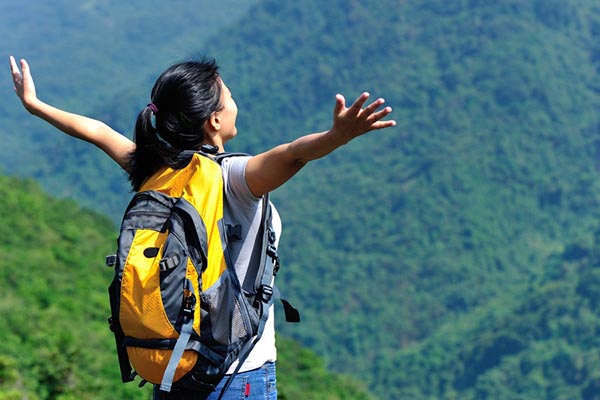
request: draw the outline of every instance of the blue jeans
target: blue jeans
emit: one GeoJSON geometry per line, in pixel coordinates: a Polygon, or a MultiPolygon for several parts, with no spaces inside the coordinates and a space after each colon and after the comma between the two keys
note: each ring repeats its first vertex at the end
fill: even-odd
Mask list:
{"type": "MultiPolygon", "coordinates": [[[[275,363],[269,362],[257,369],[239,373],[234,377],[226,393],[223,395],[222,400],[277,400],[276,375],[276,370],[275,363]]],[[[155,388],[154,400],[172,399],[175,400],[194,400],[194,395],[181,392],[178,394],[173,393],[171,395],[158,393],[158,384],[155,388]]],[[[215,391],[206,398],[206,400],[217,400],[225,384],[230,377],[226,375],[218,385],[215,391]]]]}
{"type": "MultiPolygon", "coordinates": [[[[237,374],[234,378],[227,391],[223,396],[222,400],[277,400],[276,377],[276,370],[275,363],[270,362],[257,369],[237,374]]],[[[229,378],[229,376],[225,376],[218,385],[216,391],[209,396],[206,400],[217,400],[223,387],[229,378]]]]}

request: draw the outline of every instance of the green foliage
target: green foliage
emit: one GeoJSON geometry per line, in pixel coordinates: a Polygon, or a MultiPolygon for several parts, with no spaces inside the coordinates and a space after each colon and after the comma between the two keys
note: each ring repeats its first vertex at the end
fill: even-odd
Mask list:
{"type": "Polygon", "coordinates": [[[592,390],[597,384],[596,366],[599,361],[597,330],[600,326],[600,320],[588,300],[578,294],[580,287],[595,268],[590,265],[591,260],[587,258],[576,263],[569,263],[567,276],[562,279],[533,284],[521,299],[504,300],[495,306],[476,311],[477,317],[470,316],[448,324],[418,346],[404,350],[395,356],[395,366],[403,377],[394,394],[396,398],[429,398],[450,399],[513,398],[518,394],[519,398],[565,398],[595,398],[592,390]]]}
{"type": "MultiPolygon", "coordinates": [[[[600,308],[598,266],[600,175],[600,87],[600,6],[586,0],[466,0],[293,2],[261,1],[232,23],[203,40],[197,40],[191,9],[155,4],[147,8],[137,5],[139,20],[118,2],[86,3],[93,17],[87,29],[71,29],[82,10],[63,12],[65,0],[42,9],[53,17],[38,29],[27,29],[13,5],[3,5],[0,14],[9,17],[7,38],[28,37],[41,91],[60,104],[98,116],[128,133],[158,70],[176,58],[202,53],[215,56],[239,106],[239,136],[229,149],[255,153],[309,131],[328,129],[335,92],[341,92],[350,100],[366,89],[391,103],[399,127],[385,132],[373,133],[312,164],[273,196],[284,219],[282,290],[302,304],[303,324],[278,328],[324,357],[327,367],[357,377],[382,399],[526,399],[597,398],[600,388],[596,336],[600,308]],[[71,32],[42,52],[32,39],[57,32],[71,32]],[[175,36],[153,34],[150,13],[173,15],[161,29],[175,36]],[[117,22],[112,38],[89,47],[78,45],[107,33],[101,24],[117,22]],[[56,61],[72,44],[68,74],[58,73],[65,65],[56,61]],[[74,43],[73,32],[84,34],[74,43]]],[[[89,205],[100,203],[116,222],[127,197],[124,180],[117,168],[91,148],[49,133],[9,104],[0,113],[4,169],[38,177],[55,194],[74,196],[89,205]]],[[[29,296],[45,307],[52,306],[54,281],[36,279],[28,283],[35,291],[17,286],[27,275],[22,267],[1,278],[10,289],[2,307],[10,310],[29,296]]],[[[48,378],[73,374],[67,368],[71,338],[51,342],[67,351],[48,378]]],[[[72,262],[81,258],[69,248],[52,250],[52,258],[72,262]]],[[[18,227],[27,242],[37,235],[28,223],[40,217],[34,213],[18,227]]],[[[32,262],[43,263],[47,255],[36,248],[26,250],[32,262]]],[[[21,255],[8,250],[4,258],[17,263],[21,255]]],[[[22,333],[8,335],[6,343],[15,343],[22,333]]],[[[61,307],[79,307],[62,299],[61,307]]],[[[2,232],[0,242],[13,240],[2,232]]],[[[8,361],[20,359],[8,352],[8,361]]],[[[27,318],[11,314],[15,321],[27,318]]]]}
{"type": "MultiPolygon", "coordinates": [[[[253,153],[307,131],[326,129],[333,96],[338,90],[350,98],[366,89],[384,97],[395,107],[396,130],[366,136],[327,158],[309,165],[292,183],[277,191],[274,197],[284,218],[282,287],[303,301],[304,321],[300,327],[278,327],[325,356],[329,366],[356,376],[371,376],[371,386],[381,398],[483,398],[496,389],[496,398],[537,397],[523,387],[530,377],[507,367],[510,379],[504,377],[503,361],[543,346],[537,341],[523,340],[520,331],[495,332],[494,318],[512,319],[519,307],[503,309],[516,298],[543,296],[547,279],[566,279],[564,263],[580,260],[590,254],[598,217],[599,98],[597,44],[600,9],[590,2],[432,1],[419,2],[343,2],[288,4],[269,0],[251,11],[247,24],[240,24],[239,38],[253,37],[241,52],[230,37],[211,42],[207,51],[219,55],[223,70],[240,108],[238,146],[253,153]],[[462,340],[457,320],[480,327],[481,340],[462,340]],[[439,351],[404,360],[404,351],[431,342],[439,351]],[[447,352],[448,344],[434,342],[447,336],[457,340],[456,349],[472,344],[472,353],[447,352]],[[430,369],[427,364],[444,361],[440,368],[430,369]]],[[[537,383],[549,398],[568,397],[592,381],[565,393],[565,382],[549,378],[537,383]]],[[[580,286],[578,292],[594,300],[594,281],[580,286]]],[[[558,348],[566,338],[562,330],[553,339],[558,348]]],[[[566,300],[576,311],[583,305],[566,300]]]]}
{"type": "Polygon", "coordinates": [[[125,388],[120,385],[112,336],[105,321],[109,313],[106,288],[111,278],[111,271],[103,267],[104,256],[113,250],[116,233],[112,222],[106,218],[81,208],[72,200],[56,200],[43,193],[37,184],[29,180],[0,177],[0,207],[1,233],[0,250],[4,257],[0,261],[0,310],[0,353],[4,355],[0,361],[0,398],[63,399],[113,399],[115,394],[124,399],[141,398],[136,388],[125,388]]]}
{"type": "MultiPolygon", "coordinates": [[[[134,384],[123,385],[120,380],[113,337],[105,321],[109,313],[106,288],[112,276],[112,271],[102,266],[103,257],[113,250],[116,231],[111,221],[104,217],[81,208],[74,201],[54,199],[43,193],[33,181],[0,176],[0,238],[0,251],[4,256],[0,261],[0,352],[0,400],[31,399],[50,400],[101,399],[149,399],[151,395],[150,385],[141,390],[134,384]]],[[[290,340],[281,339],[280,349],[281,367],[287,376],[280,384],[282,393],[293,400],[297,393],[309,393],[314,399],[367,399],[364,389],[347,378],[329,373],[320,359],[290,340]],[[321,384],[307,387],[313,376],[320,376],[321,384]]]]}
{"type": "Polygon", "coordinates": [[[278,347],[282,350],[277,362],[278,374],[278,399],[286,400],[301,399],[337,400],[350,399],[370,400],[372,398],[361,384],[349,376],[333,375],[327,370],[323,361],[315,354],[304,348],[299,344],[291,339],[278,338],[278,347]]]}

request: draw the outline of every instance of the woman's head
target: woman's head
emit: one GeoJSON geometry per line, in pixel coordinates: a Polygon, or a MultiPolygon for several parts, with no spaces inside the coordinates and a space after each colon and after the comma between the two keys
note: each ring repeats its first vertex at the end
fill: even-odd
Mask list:
{"type": "Polygon", "coordinates": [[[207,142],[205,125],[212,115],[223,110],[222,96],[224,87],[218,72],[218,66],[213,59],[198,61],[191,61],[175,64],[162,73],[157,80],[151,92],[151,103],[138,114],[135,130],[136,150],[130,159],[129,177],[134,189],[138,190],[145,180],[165,165],[174,166],[176,162],[176,157],[182,150],[199,150],[202,144],[207,142]]]}

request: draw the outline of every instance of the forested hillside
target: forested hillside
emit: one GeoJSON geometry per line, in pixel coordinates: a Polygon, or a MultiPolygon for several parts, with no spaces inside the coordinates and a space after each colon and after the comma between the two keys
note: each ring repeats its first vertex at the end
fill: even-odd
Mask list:
{"type": "Polygon", "coordinates": [[[102,258],[114,248],[114,227],[109,219],[82,209],[73,201],[57,201],[44,194],[37,184],[29,180],[24,181],[1,176],[0,181],[1,257],[0,262],[0,303],[2,311],[0,315],[0,399],[81,399],[136,398],[126,394],[124,385],[119,386],[119,373],[113,351],[114,343],[105,321],[109,313],[106,288],[112,271],[102,265],[102,258]]]}
{"type": "Polygon", "coordinates": [[[280,132],[289,139],[302,132],[326,128],[334,95],[338,90],[350,97],[368,89],[395,106],[396,131],[372,134],[342,150],[335,156],[309,166],[293,184],[275,194],[286,223],[283,252],[291,264],[282,276],[286,289],[308,305],[304,324],[296,330],[283,329],[324,354],[334,368],[370,378],[374,390],[382,399],[457,398],[527,398],[592,398],[598,355],[592,343],[600,320],[578,286],[595,274],[591,257],[597,243],[599,184],[599,68],[600,4],[585,1],[415,2],[384,1],[375,3],[343,2],[285,5],[274,1],[252,10],[252,24],[243,24],[241,36],[259,38],[242,51],[221,41],[210,48],[221,60],[242,111],[240,124],[259,148],[280,139],[267,132],[280,132]],[[578,333],[569,332],[579,326],[589,327],[578,333]]]}
{"type": "MultiPolygon", "coordinates": [[[[151,399],[150,385],[142,389],[137,388],[137,382],[125,385],[121,383],[114,341],[106,320],[109,313],[107,288],[113,271],[103,266],[104,256],[114,251],[116,235],[112,221],[105,217],[81,208],[74,201],[54,199],[43,192],[35,182],[0,176],[0,254],[0,364],[0,400],[43,399],[102,400],[151,399]]],[[[307,398],[339,400],[345,399],[370,400],[369,396],[361,384],[348,377],[328,373],[321,358],[291,340],[280,338],[279,367],[282,377],[278,383],[279,398],[291,400],[298,399],[300,393],[307,398]]]]}
{"type": "MultiPolygon", "coordinates": [[[[175,60],[182,60],[218,32],[236,21],[256,0],[173,0],[168,3],[155,0],[108,1],[34,0],[23,2],[0,2],[1,57],[6,63],[9,55],[28,59],[36,79],[36,87],[41,98],[60,107],[101,119],[130,136],[136,115],[148,102],[149,90],[156,76],[175,60]]],[[[46,125],[25,116],[18,102],[6,101],[0,107],[0,168],[8,173],[34,177],[53,193],[75,197],[87,205],[109,214],[116,222],[127,203],[128,186],[117,166],[90,146],[62,136],[46,125]]],[[[3,93],[10,96],[13,87],[6,69],[0,81],[3,93]]]]}
{"type": "MultiPolygon", "coordinates": [[[[284,219],[282,288],[303,310],[303,324],[279,329],[324,356],[327,366],[367,381],[375,395],[383,399],[596,399],[600,390],[598,331],[599,278],[600,122],[600,3],[582,0],[418,1],[385,0],[366,3],[353,0],[286,2],[263,0],[206,41],[188,47],[189,56],[207,54],[217,57],[240,110],[238,121],[239,134],[230,150],[257,152],[310,131],[328,129],[335,93],[340,92],[350,99],[367,90],[391,103],[399,127],[363,137],[326,159],[313,163],[273,196],[284,219]]],[[[34,170],[56,192],[103,199],[115,205],[124,180],[108,161],[61,141],[49,148],[48,137],[35,136],[46,149],[41,162],[28,159],[22,170],[34,170]],[[81,173],[95,168],[98,175],[84,181],[81,173]]],[[[89,103],[82,93],[61,93],[57,96],[129,133],[136,110],[145,104],[154,75],[141,69],[125,67],[117,73],[126,83],[117,88],[99,85],[101,102],[89,103]]],[[[40,126],[27,119],[17,126],[42,132],[40,126]]],[[[11,148],[20,147],[20,136],[6,135],[11,148]]],[[[51,78],[36,73],[39,82],[51,78]]],[[[13,169],[21,160],[11,159],[13,169]]]]}

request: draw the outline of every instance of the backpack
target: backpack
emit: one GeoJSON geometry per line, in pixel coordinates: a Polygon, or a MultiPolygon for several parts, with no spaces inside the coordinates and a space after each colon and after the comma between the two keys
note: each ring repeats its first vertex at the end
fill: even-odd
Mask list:
{"type": "MultiPolygon", "coordinates": [[[[115,266],[114,277],[109,288],[111,312],[109,323],[114,334],[123,383],[131,381],[139,374],[144,381],[159,385],[161,391],[168,392],[175,388],[193,391],[196,397],[208,396],[213,391],[234,361],[239,360],[235,375],[261,335],[274,297],[278,297],[272,282],[280,267],[271,222],[269,194],[262,197],[262,216],[258,239],[262,245],[261,258],[258,264],[249,266],[248,274],[255,274],[254,291],[243,291],[228,252],[228,241],[239,239],[239,227],[226,227],[223,220],[224,188],[220,164],[224,158],[241,154],[223,153],[214,156],[203,152],[184,152],[180,155],[181,167],[165,168],[151,177],[133,197],[124,214],[117,243],[117,253],[107,257],[107,265],[115,266]]],[[[282,299],[287,321],[299,322],[299,314],[288,302],[282,299]]]]}

